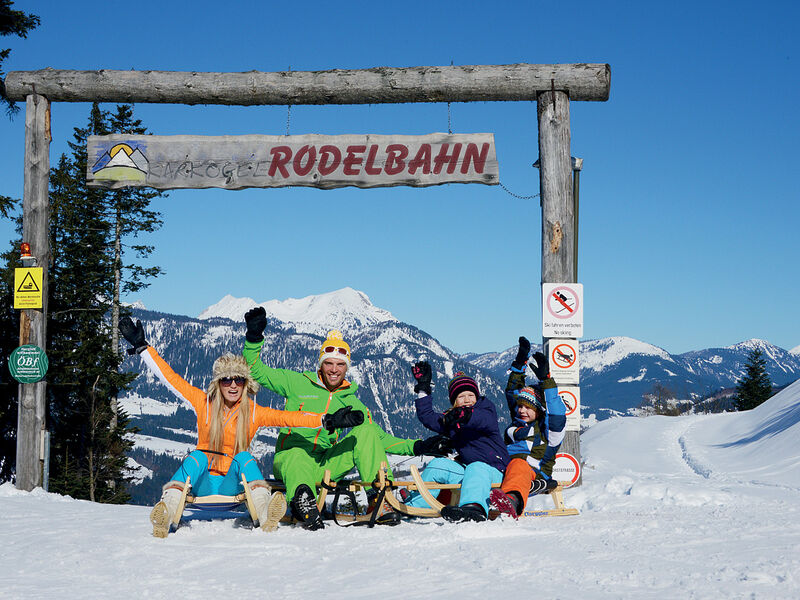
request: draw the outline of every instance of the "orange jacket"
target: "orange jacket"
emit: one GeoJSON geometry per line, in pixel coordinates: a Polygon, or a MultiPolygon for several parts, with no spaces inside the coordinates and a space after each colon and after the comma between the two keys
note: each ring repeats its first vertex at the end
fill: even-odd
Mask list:
{"type": "MultiPolygon", "coordinates": [[[[140,356],[151,371],[176,396],[190,403],[197,416],[198,448],[204,450],[210,448],[210,404],[204,391],[191,385],[173,371],[150,345],[140,356]]],[[[251,404],[251,414],[247,442],[248,446],[257,432],[262,427],[293,427],[322,428],[322,414],[299,411],[295,412],[272,409],[258,405],[250,398],[245,397],[251,404]]],[[[234,448],[238,418],[238,406],[231,411],[224,423],[223,450],[225,457],[206,452],[210,464],[209,473],[223,475],[228,471],[235,452],[234,448]]]]}

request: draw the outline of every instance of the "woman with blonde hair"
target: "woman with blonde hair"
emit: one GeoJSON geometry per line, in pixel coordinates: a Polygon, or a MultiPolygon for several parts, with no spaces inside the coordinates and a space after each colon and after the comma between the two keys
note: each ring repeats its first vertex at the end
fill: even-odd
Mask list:
{"type": "Polygon", "coordinates": [[[243,357],[227,353],[218,358],[213,365],[211,382],[205,391],[193,386],[174,372],[171,368],[145,340],[144,329],[140,321],[134,324],[128,316],[120,320],[119,331],[132,346],[128,353],[138,353],[151,372],[176,396],[190,404],[197,416],[198,447],[188,455],[163,489],[161,500],[155,505],[150,515],[154,537],[166,537],[177,510],[187,478],[195,495],[234,495],[243,491],[241,480],[243,474],[248,484],[260,527],[266,531],[274,530],[288,508],[284,495],[278,492],[271,494],[256,460],[248,450],[253,437],[261,427],[300,427],[330,430],[357,425],[364,421],[362,413],[343,409],[329,415],[300,411],[290,412],[263,407],[255,403],[254,396],[260,385],[251,377],[249,367],[243,357]]]}

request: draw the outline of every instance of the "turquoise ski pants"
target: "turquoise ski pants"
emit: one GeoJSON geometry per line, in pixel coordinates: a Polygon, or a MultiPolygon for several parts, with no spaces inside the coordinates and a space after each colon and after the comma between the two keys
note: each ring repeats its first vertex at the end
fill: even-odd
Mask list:
{"type": "MultiPolygon", "coordinates": [[[[461,484],[461,488],[459,506],[474,503],[479,504],[488,515],[488,500],[492,484],[502,482],[503,473],[486,463],[476,462],[464,466],[450,459],[439,457],[430,461],[421,474],[423,481],[447,484],[461,484]]],[[[410,500],[405,504],[422,508],[430,508],[424,498],[417,492],[413,492],[410,500]]],[[[433,496],[437,498],[440,490],[430,490],[433,496]]]]}
{"type": "Polygon", "coordinates": [[[242,473],[248,482],[265,479],[254,457],[248,452],[240,452],[234,457],[226,475],[210,475],[208,468],[208,460],[206,454],[199,450],[195,450],[187,456],[171,479],[171,481],[185,482],[186,478],[190,476],[190,484],[194,494],[198,496],[203,496],[216,494],[227,495],[235,495],[243,491],[241,480],[242,473]]]}

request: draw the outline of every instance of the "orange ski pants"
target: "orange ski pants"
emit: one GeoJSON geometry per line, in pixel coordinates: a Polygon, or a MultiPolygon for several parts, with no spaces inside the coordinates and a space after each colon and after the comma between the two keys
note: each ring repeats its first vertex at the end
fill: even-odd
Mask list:
{"type": "Polygon", "coordinates": [[[532,481],[535,479],[535,472],[531,466],[523,458],[512,458],[506,468],[503,480],[501,484],[501,490],[506,493],[513,491],[518,493],[525,503],[526,502],[530,491],[532,481]]]}

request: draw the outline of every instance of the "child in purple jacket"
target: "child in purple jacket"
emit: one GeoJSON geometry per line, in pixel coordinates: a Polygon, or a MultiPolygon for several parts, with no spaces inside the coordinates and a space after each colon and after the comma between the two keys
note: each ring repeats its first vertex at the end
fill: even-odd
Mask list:
{"type": "MultiPolygon", "coordinates": [[[[510,459],[499,430],[496,410],[492,402],[480,395],[477,382],[460,371],[449,381],[448,394],[452,408],[444,413],[435,412],[432,405],[431,388],[432,376],[430,364],[424,361],[415,363],[413,373],[416,381],[415,390],[418,394],[416,401],[417,416],[426,428],[448,437],[457,453],[456,459],[435,458],[429,462],[422,474],[422,480],[439,483],[461,483],[460,506],[445,506],[440,513],[444,518],[453,522],[486,520],[488,513],[488,500],[492,484],[502,482],[504,470],[510,459]]],[[[415,492],[406,504],[418,507],[429,507],[421,495],[415,492]]],[[[435,497],[440,490],[430,490],[435,497]]]]}

